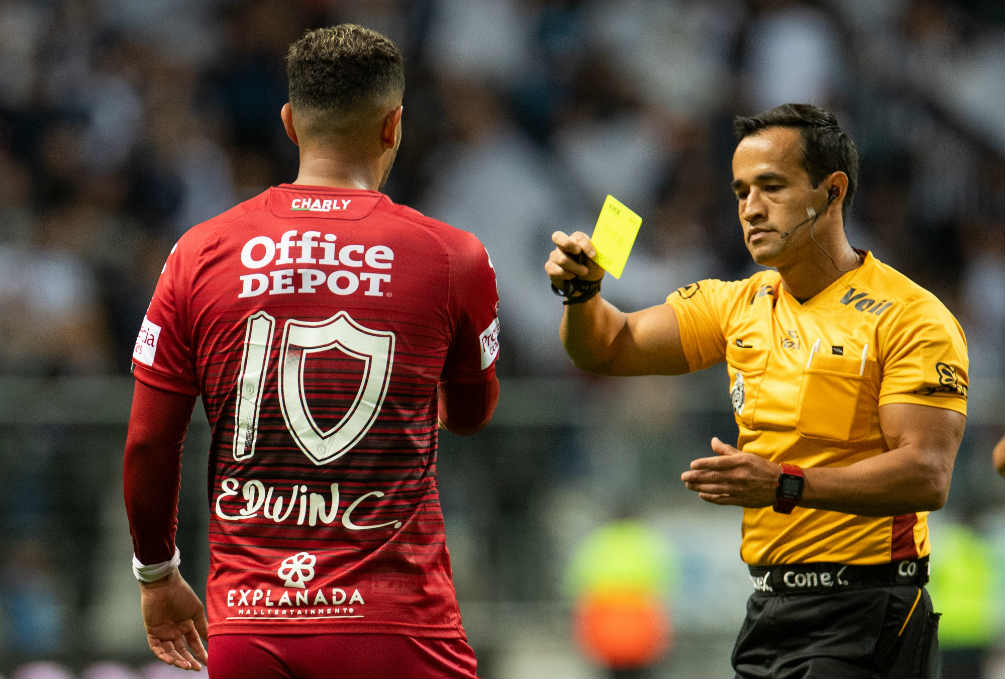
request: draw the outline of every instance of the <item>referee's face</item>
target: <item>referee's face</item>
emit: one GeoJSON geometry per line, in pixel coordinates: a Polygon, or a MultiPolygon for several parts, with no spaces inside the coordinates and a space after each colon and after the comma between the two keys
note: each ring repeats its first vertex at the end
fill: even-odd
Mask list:
{"type": "Polygon", "coordinates": [[[818,212],[823,208],[815,203],[815,192],[801,161],[801,138],[798,129],[785,127],[770,127],[743,138],[735,149],[732,162],[733,180],[731,186],[737,199],[738,215],[746,247],[756,263],[766,266],[781,267],[794,262],[803,246],[809,242],[813,219],[808,219],[807,207],[812,207],[818,212]]]}

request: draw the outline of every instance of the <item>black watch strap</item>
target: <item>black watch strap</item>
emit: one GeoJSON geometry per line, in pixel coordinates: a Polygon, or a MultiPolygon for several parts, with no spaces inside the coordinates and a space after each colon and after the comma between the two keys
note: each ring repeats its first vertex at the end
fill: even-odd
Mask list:
{"type": "Polygon", "coordinates": [[[564,281],[562,288],[558,288],[553,283],[551,286],[552,291],[557,295],[563,298],[563,305],[579,304],[587,301],[598,294],[601,288],[601,280],[589,281],[577,278],[564,281]]]}
{"type": "MultiPolygon", "coordinates": [[[[563,305],[570,305],[583,303],[594,297],[600,292],[602,279],[591,281],[576,277],[563,281],[562,286],[558,287],[552,283],[551,288],[554,293],[563,298],[563,305]]],[[[573,257],[576,261],[582,264],[586,263],[587,257],[583,252],[573,257]]]]}

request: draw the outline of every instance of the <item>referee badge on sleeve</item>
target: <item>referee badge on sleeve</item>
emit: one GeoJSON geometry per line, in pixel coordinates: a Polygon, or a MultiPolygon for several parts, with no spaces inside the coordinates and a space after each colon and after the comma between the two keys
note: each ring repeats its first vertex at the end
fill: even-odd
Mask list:
{"type": "Polygon", "coordinates": [[[730,391],[730,397],[732,408],[737,415],[742,414],[745,403],[745,390],[743,374],[737,371],[734,383],[730,391]]]}

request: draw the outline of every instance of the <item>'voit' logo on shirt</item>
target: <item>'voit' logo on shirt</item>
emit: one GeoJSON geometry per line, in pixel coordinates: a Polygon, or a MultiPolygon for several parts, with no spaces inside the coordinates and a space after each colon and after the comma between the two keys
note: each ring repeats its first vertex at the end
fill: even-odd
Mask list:
{"type": "Polygon", "coordinates": [[[871,292],[857,290],[853,287],[850,287],[840,301],[841,304],[852,306],[858,311],[876,315],[880,315],[892,306],[893,302],[885,300],[877,300],[871,296],[871,292]]]}
{"type": "Polygon", "coordinates": [[[290,208],[293,211],[321,212],[323,213],[347,210],[351,202],[351,199],[324,199],[304,197],[305,198],[295,198],[291,201],[290,208]]]}

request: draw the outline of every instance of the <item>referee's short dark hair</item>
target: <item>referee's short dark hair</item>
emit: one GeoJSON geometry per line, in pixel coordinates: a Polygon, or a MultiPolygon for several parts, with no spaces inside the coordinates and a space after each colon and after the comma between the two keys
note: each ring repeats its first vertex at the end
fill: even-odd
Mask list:
{"type": "Polygon", "coordinates": [[[859,163],[858,151],[852,139],[840,126],[832,113],[814,105],[801,103],[787,103],[749,117],[735,116],[732,127],[738,140],[767,128],[779,126],[799,128],[801,134],[803,166],[815,188],[825,176],[837,171],[843,171],[848,177],[849,182],[843,204],[846,213],[850,208],[858,185],[859,163]]]}

